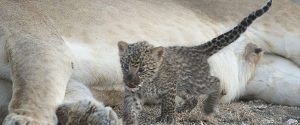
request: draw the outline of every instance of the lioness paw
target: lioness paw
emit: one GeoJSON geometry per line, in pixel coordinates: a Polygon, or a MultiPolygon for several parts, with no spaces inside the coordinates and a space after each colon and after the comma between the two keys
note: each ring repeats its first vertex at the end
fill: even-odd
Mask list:
{"type": "Polygon", "coordinates": [[[100,103],[93,101],[92,101],[83,100],[78,102],[66,104],[59,106],[56,113],[58,117],[59,121],[60,124],[67,125],[80,125],[84,124],[89,125],[89,124],[94,125],[118,125],[122,124],[116,113],[109,107],[105,107],[100,103]]]}
{"type": "Polygon", "coordinates": [[[95,124],[98,125],[120,125],[122,124],[120,119],[118,117],[116,113],[109,107],[103,107],[103,108],[99,110],[100,111],[94,113],[90,115],[90,121],[95,121],[95,124]]]}
{"type": "MultiPolygon", "coordinates": [[[[12,113],[7,116],[6,117],[3,122],[2,125],[48,125],[51,123],[47,123],[46,121],[39,121],[35,120],[30,117],[24,116],[25,115],[20,115],[13,113],[12,113]]],[[[52,124],[54,124],[53,122],[52,124]]]]}

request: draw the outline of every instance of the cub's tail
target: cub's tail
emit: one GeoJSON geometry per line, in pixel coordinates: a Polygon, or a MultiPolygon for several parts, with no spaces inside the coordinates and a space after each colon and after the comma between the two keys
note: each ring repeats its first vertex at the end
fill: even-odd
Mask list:
{"type": "Polygon", "coordinates": [[[268,11],[272,4],[272,0],[269,0],[266,5],[265,5],[260,9],[257,10],[253,12],[248,16],[243,19],[239,24],[229,31],[223,34],[222,34],[208,42],[200,45],[200,46],[197,47],[200,49],[206,50],[204,51],[210,56],[216,53],[228,45],[232,43],[240,37],[240,35],[246,31],[247,27],[251,25],[254,20],[261,16],[268,11]]]}

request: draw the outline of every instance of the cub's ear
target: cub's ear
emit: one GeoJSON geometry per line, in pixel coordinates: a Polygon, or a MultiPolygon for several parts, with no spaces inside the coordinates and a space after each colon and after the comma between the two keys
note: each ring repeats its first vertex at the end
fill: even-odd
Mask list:
{"type": "Polygon", "coordinates": [[[164,53],[165,52],[164,47],[156,47],[152,49],[152,55],[155,57],[153,58],[160,59],[163,57],[164,53]]]}
{"type": "Polygon", "coordinates": [[[128,43],[127,43],[123,41],[119,41],[118,44],[119,51],[119,55],[122,56],[127,48],[128,48],[128,43]]]}

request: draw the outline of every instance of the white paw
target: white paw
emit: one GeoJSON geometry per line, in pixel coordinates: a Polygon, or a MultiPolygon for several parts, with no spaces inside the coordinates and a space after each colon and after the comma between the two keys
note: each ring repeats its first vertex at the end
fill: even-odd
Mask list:
{"type": "MultiPolygon", "coordinates": [[[[40,121],[34,120],[30,117],[24,116],[25,115],[20,115],[13,113],[12,113],[7,116],[6,117],[3,122],[2,125],[49,125],[50,123],[48,123],[45,121],[40,121]]],[[[53,123],[51,123],[51,124],[55,124],[53,123]]]]}
{"type": "Polygon", "coordinates": [[[120,125],[122,124],[120,119],[118,117],[116,113],[109,107],[104,107],[98,111],[93,113],[94,114],[91,114],[89,119],[92,121],[96,120],[95,124],[98,125],[120,125]]]}
{"type": "Polygon", "coordinates": [[[78,102],[67,104],[61,105],[57,110],[57,114],[59,121],[60,124],[67,125],[79,125],[83,124],[100,125],[120,125],[122,124],[116,113],[109,107],[105,107],[101,104],[92,101],[88,101],[84,100],[78,102]]]}

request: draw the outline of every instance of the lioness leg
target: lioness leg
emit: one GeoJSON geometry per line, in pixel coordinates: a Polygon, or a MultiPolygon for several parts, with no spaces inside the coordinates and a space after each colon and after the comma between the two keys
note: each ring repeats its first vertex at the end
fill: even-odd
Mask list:
{"type": "Polygon", "coordinates": [[[8,105],[11,98],[12,91],[11,86],[12,88],[12,85],[10,81],[4,80],[0,78],[0,124],[1,124],[5,117],[8,113],[8,105]]]}
{"type": "Polygon", "coordinates": [[[4,119],[3,125],[57,125],[57,120],[55,112],[57,106],[62,103],[65,93],[66,86],[72,72],[71,59],[70,53],[68,52],[63,40],[59,39],[53,39],[50,41],[42,41],[32,36],[28,35],[23,37],[18,36],[13,36],[7,40],[6,49],[11,69],[13,85],[13,92],[11,100],[9,104],[9,115],[4,119]]]}

